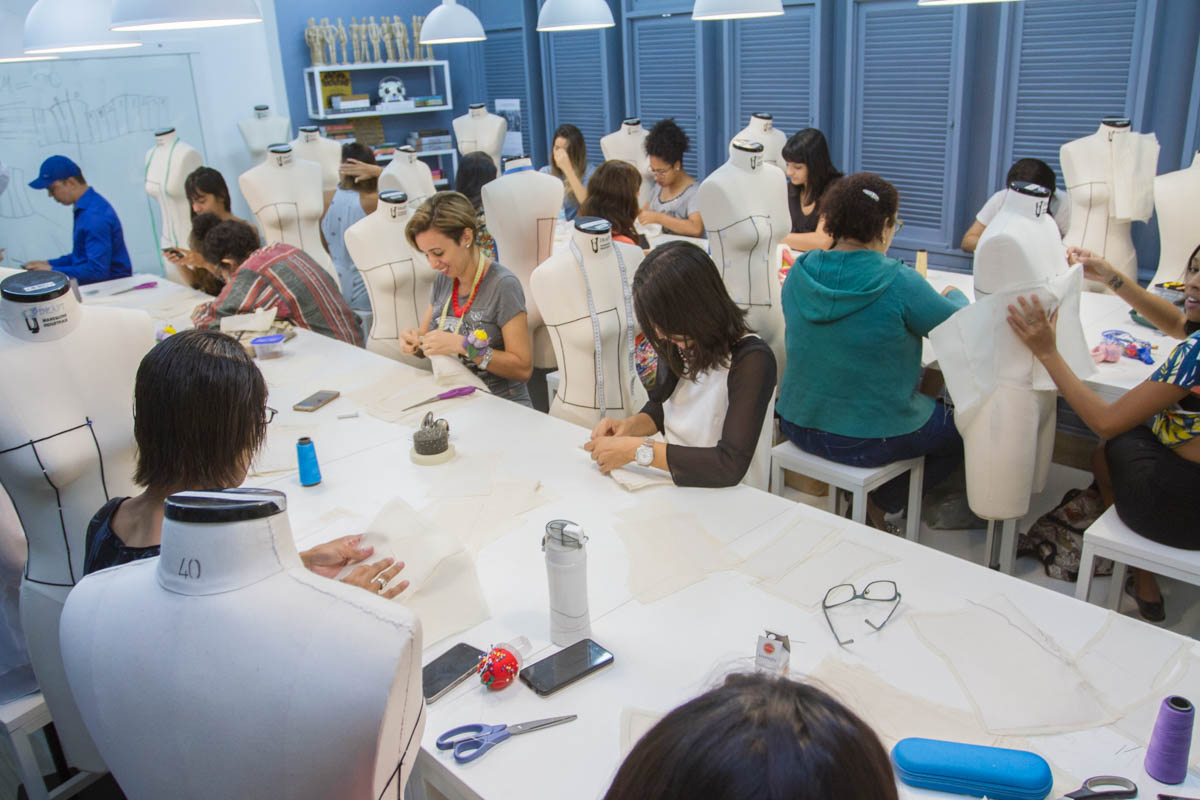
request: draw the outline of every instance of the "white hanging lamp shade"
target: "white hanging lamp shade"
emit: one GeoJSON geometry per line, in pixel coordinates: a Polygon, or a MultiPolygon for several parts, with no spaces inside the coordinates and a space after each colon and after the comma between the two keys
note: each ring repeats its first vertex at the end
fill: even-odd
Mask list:
{"type": "Polygon", "coordinates": [[[614,26],[615,22],[610,8],[605,0],[546,0],[538,16],[537,30],[541,32],[557,32],[605,28],[614,26]]]}
{"type": "Polygon", "coordinates": [[[918,6],[941,6],[967,4],[999,2],[1011,2],[1015,0],[918,0],[918,6]]]}
{"type": "Polygon", "coordinates": [[[486,40],[486,35],[479,19],[468,8],[461,6],[454,0],[442,0],[441,4],[434,8],[425,18],[421,26],[419,44],[425,45],[459,43],[486,40]]]}
{"type": "Polygon", "coordinates": [[[23,28],[23,16],[5,11],[0,11],[0,64],[20,62],[54,60],[59,57],[55,55],[25,55],[23,48],[22,36],[23,28]]]}
{"type": "Polygon", "coordinates": [[[692,19],[697,20],[724,20],[784,15],[782,0],[696,0],[693,8],[692,19]]]}
{"type": "Polygon", "coordinates": [[[115,33],[109,30],[111,6],[109,0],[37,0],[26,16],[23,37],[23,49],[26,55],[69,53],[139,47],[143,43],[127,33],[115,33]]]}
{"type": "Polygon", "coordinates": [[[140,31],[173,30],[231,26],[261,22],[262,16],[255,0],[176,0],[172,3],[165,0],[112,0],[111,31],[140,31]]]}

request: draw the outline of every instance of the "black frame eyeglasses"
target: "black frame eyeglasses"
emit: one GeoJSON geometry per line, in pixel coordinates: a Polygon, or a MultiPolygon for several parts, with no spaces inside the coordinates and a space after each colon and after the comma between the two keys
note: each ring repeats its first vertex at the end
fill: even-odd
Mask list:
{"type": "Polygon", "coordinates": [[[275,417],[278,412],[274,408],[267,406],[265,408],[265,424],[270,424],[275,417]]]}
{"type": "Polygon", "coordinates": [[[865,585],[863,591],[859,592],[853,584],[838,584],[829,589],[822,601],[822,610],[828,625],[840,647],[854,643],[853,638],[843,641],[838,635],[828,614],[829,609],[839,607],[859,599],[876,602],[896,602],[891,610],[881,623],[876,624],[867,619],[863,621],[876,631],[881,630],[889,621],[898,607],[901,595],[895,582],[890,580],[876,580],[865,585]]]}

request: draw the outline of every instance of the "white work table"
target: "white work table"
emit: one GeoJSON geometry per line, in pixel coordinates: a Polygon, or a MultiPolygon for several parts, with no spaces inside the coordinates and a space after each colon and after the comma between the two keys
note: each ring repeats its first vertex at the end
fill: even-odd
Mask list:
{"type": "MultiPolygon", "coordinates": [[[[391,498],[399,497],[418,510],[430,505],[430,487],[445,485],[443,474],[465,482],[489,467],[493,477],[541,480],[551,497],[479,551],[476,570],[491,616],[476,627],[425,645],[425,663],[461,640],[482,649],[524,634],[533,643],[532,661],[550,653],[547,581],[540,543],[546,521],[564,517],[582,525],[588,535],[588,578],[593,638],[614,653],[614,665],[548,698],[539,698],[522,683],[490,693],[472,679],[429,707],[415,776],[453,798],[600,798],[621,760],[621,712],[628,707],[661,713],[719,683],[727,671],[747,668],[762,629],[786,633],[792,640],[791,676],[801,679],[825,658],[868,669],[899,690],[952,708],[970,710],[969,700],[946,665],[918,638],[908,616],[964,609],[969,603],[1004,596],[1068,653],[1075,653],[1103,627],[1110,612],[922,546],[744,486],[715,490],[657,487],[630,494],[599,473],[579,446],[587,437],[587,430],[487,395],[441,403],[434,411],[449,421],[457,456],[445,466],[419,467],[408,456],[416,416],[392,425],[365,414],[338,420],[357,408],[346,395],[311,415],[291,411],[292,403],[320,389],[337,389],[345,395],[387,374],[417,374],[417,370],[301,329],[280,358],[259,363],[270,386],[269,404],[281,412],[268,430],[269,444],[287,446],[299,427],[310,424],[335,431],[334,441],[315,440],[324,481],[316,487],[300,487],[296,471],[251,479],[248,484],[286,491],[292,528],[301,547],[362,529],[391,498]],[[855,644],[839,649],[819,609],[794,604],[768,592],[738,569],[714,572],[679,592],[647,605],[636,600],[629,578],[630,555],[615,530],[620,512],[657,501],[695,516],[709,533],[746,557],[787,528],[816,529],[896,558],[895,563],[871,569],[851,581],[860,588],[872,579],[894,579],[904,597],[894,617],[880,633],[851,629],[855,644]],[[564,714],[579,714],[576,722],[509,740],[473,763],[460,765],[433,745],[441,732],[469,722],[514,723],[564,714]]],[[[1110,728],[1025,739],[1028,746],[1077,779],[1112,773],[1134,779],[1143,798],[1167,790],[1144,775],[1144,750],[1110,728]]],[[[167,308],[153,297],[158,288],[119,295],[113,304],[167,308]]],[[[1195,649],[1195,642],[1166,631],[1149,633],[1195,649]]],[[[1181,793],[1200,794],[1200,778],[1188,776],[1181,793]]],[[[946,796],[901,786],[904,798],[946,796]]],[[[844,581],[846,575],[830,574],[821,579],[821,589],[844,581]]],[[[1012,688],[1040,678],[1014,671],[1012,688]]]]}

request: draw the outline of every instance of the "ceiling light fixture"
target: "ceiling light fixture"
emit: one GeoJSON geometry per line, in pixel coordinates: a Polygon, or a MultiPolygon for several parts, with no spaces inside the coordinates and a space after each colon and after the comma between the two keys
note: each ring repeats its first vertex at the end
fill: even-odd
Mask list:
{"type": "Polygon", "coordinates": [[[486,40],[486,35],[480,21],[468,8],[461,6],[454,0],[442,0],[441,4],[434,8],[425,18],[421,26],[419,44],[424,45],[460,43],[486,40]]]}
{"type": "Polygon", "coordinates": [[[540,32],[558,32],[608,28],[616,25],[610,8],[605,0],[546,0],[539,14],[536,29],[540,32]]]}
{"type": "Polygon", "coordinates": [[[262,22],[262,14],[254,0],[179,0],[169,3],[164,0],[113,0],[110,29],[116,31],[156,31],[222,27],[262,22]]]}
{"type": "Polygon", "coordinates": [[[108,0],[37,0],[26,16],[23,37],[23,50],[26,55],[73,53],[139,47],[143,43],[128,34],[109,31],[111,5],[108,0]]]}
{"type": "Polygon", "coordinates": [[[775,16],[784,15],[782,0],[696,0],[693,8],[692,17],[696,21],[709,20],[725,20],[775,16]]]}

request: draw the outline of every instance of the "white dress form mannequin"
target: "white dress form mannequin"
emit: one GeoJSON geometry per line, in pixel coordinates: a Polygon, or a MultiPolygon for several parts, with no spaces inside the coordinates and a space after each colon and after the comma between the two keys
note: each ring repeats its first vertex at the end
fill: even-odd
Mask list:
{"type": "Polygon", "coordinates": [[[645,206],[652,196],[654,184],[653,176],[650,170],[649,157],[645,151],[644,142],[648,132],[643,128],[640,118],[628,118],[623,121],[620,129],[601,138],[600,144],[605,160],[622,160],[636,167],[642,176],[642,186],[639,192],[639,207],[645,206]]]}
{"type": "Polygon", "coordinates": [[[790,231],[790,217],[787,200],[787,182],[781,170],[765,163],[762,144],[735,139],[730,148],[730,159],[706,178],[699,188],[700,211],[706,226],[711,255],[734,302],[748,311],[747,324],[771,346],[781,377],[785,364],[784,323],[776,260],[777,246],[790,231]]]}
{"type": "Polygon", "coordinates": [[[498,170],[502,169],[501,155],[504,141],[507,131],[507,123],[504,117],[489,113],[483,103],[470,104],[468,113],[453,120],[454,135],[460,155],[464,155],[477,151],[484,151],[492,158],[498,170]]]}
{"type": "Polygon", "coordinates": [[[553,255],[537,267],[530,278],[531,297],[535,299],[552,342],[560,376],[558,390],[550,405],[550,414],[590,429],[606,416],[621,418],[634,415],[647,399],[633,364],[632,352],[636,323],[633,317],[630,289],[635,271],[644,255],[638,246],[612,242],[610,222],[593,217],[577,217],[571,233],[571,246],[553,255]],[[600,394],[600,381],[603,385],[603,403],[600,394]]]}
{"type": "MultiPolygon", "coordinates": [[[[161,227],[159,234],[160,248],[188,248],[191,229],[191,207],[185,191],[185,178],[204,163],[200,153],[180,140],[173,127],[155,132],[155,146],[148,151],[146,159],[145,182],[146,192],[157,201],[160,213],[161,227]]],[[[185,283],[175,265],[165,259],[161,259],[165,276],[174,282],[185,283]]]]}
{"type": "Polygon", "coordinates": [[[430,167],[418,157],[413,147],[407,145],[397,148],[391,161],[384,169],[378,180],[379,191],[399,191],[408,195],[408,203],[414,208],[418,207],[436,191],[430,167]]]}
{"type": "Polygon", "coordinates": [[[501,263],[517,275],[525,292],[528,323],[533,343],[533,365],[538,368],[552,368],[556,365],[555,350],[547,331],[543,329],[542,315],[531,291],[530,278],[535,268],[550,256],[553,246],[556,221],[562,206],[564,191],[563,181],[533,169],[529,158],[508,159],[505,174],[482,187],[481,193],[488,229],[496,243],[501,263]]]}
{"type": "Polygon", "coordinates": [[[79,305],[61,273],[31,272],[6,279],[0,286],[0,397],[6,412],[0,416],[0,477],[27,537],[28,556],[20,592],[20,616],[33,666],[71,765],[98,773],[107,769],[85,729],[64,677],[57,625],[65,598],[83,574],[86,531],[89,520],[110,497],[133,494],[134,455],[132,397],[137,366],[154,342],[153,320],[144,311],[79,305]]]}
{"type": "Polygon", "coordinates": [[[67,673],[83,716],[129,800],[284,797],[299,800],[399,798],[418,752],[424,722],[420,672],[421,634],[417,617],[402,605],[308,571],[301,563],[287,518],[285,495],[271,490],[237,489],[175,494],[165,504],[161,556],[90,574],[72,593],[63,615],[61,633],[67,673]]]}
{"type": "Polygon", "coordinates": [[[733,140],[742,139],[757,142],[763,145],[763,154],[766,162],[782,170],[784,166],[782,155],[782,150],[787,140],[787,135],[773,125],[773,114],[757,112],[752,114],[747,126],[735,136],[733,140]]]}
{"type": "Polygon", "coordinates": [[[257,164],[265,158],[270,145],[288,142],[291,138],[291,124],[288,119],[271,113],[268,105],[255,105],[253,115],[238,122],[239,130],[251,155],[253,162],[257,164]]]}
{"type": "Polygon", "coordinates": [[[296,158],[317,163],[322,167],[322,192],[330,192],[335,191],[339,183],[339,167],[341,163],[341,147],[337,142],[321,137],[318,126],[301,126],[297,138],[291,142],[292,150],[296,158]]]}
{"type": "Polygon", "coordinates": [[[429,304],[435,272],[429,268],[427,260],[412,249],[405,236],[405,228],[410,215],[404,192],[381,191],[376,211],[348,228],[345,234],[346,246],[367,288],[372,310],[371,328],[365,345],[368,350],[423,369],[430,369],[430,361],[402,353],[399,340],[400,332],[407,328],[418,328],[425,309],[429,304]]]}
{"type": "Polygon", "coordinates": [[[331,259],[322,244],[319,227],[324,210],[322,191],[321,165],[297,158],[292,153],[290,144],[274,144],[269,147],[269,157],[262,163],[241,174],[238,179],[239,186],[261,229],[266,245],[282,242],[298,247],[328,271],[336,283],[340,283],[331,259]]]}
{"type": "Polygon", "coordinates": [[[1160,234],[1160,256],[1158,268],[1152,283],[1181,281],[1189,257],[1200,242],[1196,229],[1196,217],[1200,204],[1200,152],[1198,152],[1189,166],[1177,171],[1157,176],[1154,181],[1154,196],[1160,234]]]}
{"type": "MultiPolygon", "coordinates": [[[[1096,133],[1064,144],[1060,149],[1060,159],[1071,205],[1070,222],[1064,241],[1068,247],[1082,247],[1101,255],[1128,279],[1136,280],[1137,269],[1136,256],[1130,233],[1132,220],[1147,221],[1153,212],[1153,184],[1159,148],[1154,134],[1139,134],[1132,132],[1129,119],[1106,118],[1096,133]]],[[[1106,291],[1102,284],[1089,281],[1088,288],[1094,291],[1106,291]]]]}

